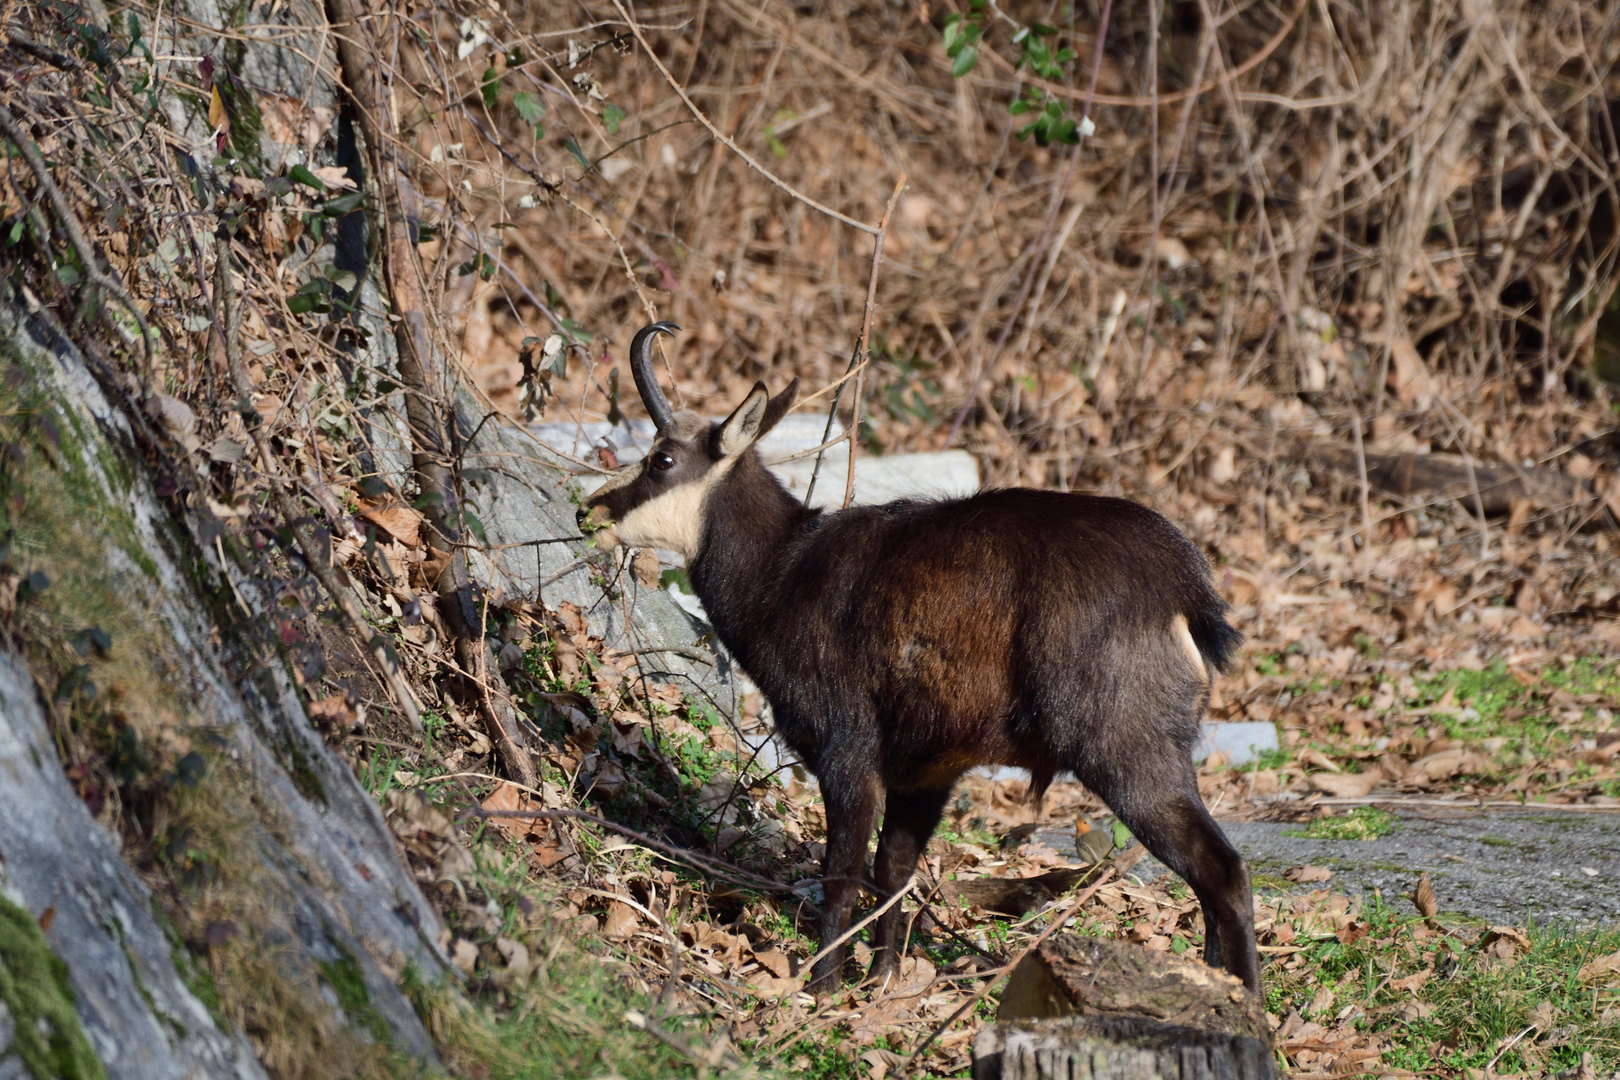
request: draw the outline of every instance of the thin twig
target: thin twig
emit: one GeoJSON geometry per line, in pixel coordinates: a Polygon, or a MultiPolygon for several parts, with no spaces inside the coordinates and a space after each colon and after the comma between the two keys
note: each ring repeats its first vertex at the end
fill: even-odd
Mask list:
{"type": "Polygon", "coordinates": [[[238,322],[232,315],[234,289],[230,267],[230,238],[223,222],[216,236],[215,298],[218,309],[219,328],[242,420],[255,444],[277,510],[293,533],[312,572],[343,613],[363,647],[370,649],[381,667],[391,694],[414,731],[423,730],[418,706],[381,634],[367,623],[359,604],[301,521],[304,517],[283,485],[259,414],[252,408],[252,385],[245,374],[236,330],[238,322]]]}
{"type": "MultiPolygon", "coordinates": [[[[584,821],[623,835],[638,844],[688,864],[699,870],[762,891],[787,894],[802,893],[813,881],[785,885],[752,873],[723,860],[658,840],[646,834],[588,812],[564,809],[540,810],[489,810],[476,806],[468,806],[461,814],[483,818],[516,818],[536,820],[551,820],[568,819],[584,821]]],[[[514,785],[535,795],[540,793],[519,783],[514,785]]],[[[459,774],[481,776],[485,774],[459,774]]]]}
{"type": "MultiPolygon", "coordinates": [[[[907,183],[907,175],[902,172],[886,205],[876,237],[860,336],[857,343],[855,356],[868,359],[870,335],[876,300],[876,292],[884,245],[892,212],[907,183]]],[[[854,501],[855,463],[859,441],[863,372],[857,370],[853,400],[851,424],[848,432],[849,452],[845,491],[842,505],[845,509],[854,501]]]]}
{"type": "Polygon", "coordinates": [[[801,965],[799,977],[803,978],[809,975],[816,964],[855,936],[859,932],[884,914],[905,896],[911,893],[915,885],[915,876],[903,888],[897,891],[865,917],[850,927],[831,942],[824,946],[808,960],[801,965]]]}
{"type": "MultiPolygon", "coordinates": [[[[1160,96],[1114,95],[1104,93],[1088,94],[1085,99],[1092,104],[1138,108],[1151,108],[1202,96],[1213,90],[1224,87],[1259,66],[1282,44],[1304,13],[1311,0],[1298,0],[1295,9],[1275,34],[1250,57],[1229,71],[1190,88],[1160,96]]],[[[1081,97],[1075,88],[1047,81],[1014,68],[1012,64],[992,49],[982,49],[981,55],[987,54],[994,65],[1024,80],[1030,85],[1057,96],[1076,100],[1081,97]]],[[[1106,18],[1097,36],[1099,51],[1106,29],[1106,18]]]]}
{"type": "Polygon", "coordinates": [[[80,225],[34,144],[9,110],[0,104],[0,128],[16,146],[48,197],[59,222],[80,260],[85,276],[91,284],[112,294],[129,313],[137,325],[142,343],[146,377],[149,383],[155,368],[155,352],[150,329],[143,315],[121,282],[104,271],[80,225]]]}
{"type": "Polygon", "coordinates": [[[1357,461],[1360,503],[1364,532],[1362,581],[1365,585],[1370,580],[1372,546],[1376,535],[1371,516],[1369,494],[1369,486],[1359,410],[1352,409],[1352,429],[1357,461]]]}
{"type": "Polygon", "coordinates": [[[1048,211],[1039,236],[1034,256],[1029,263],[1018,297],[992,348],[990,355],[983,361],[948,431],[946,445],[951,444],[976,401],[983,381],[992,369],[1021,314],[1041,267],[1042,257],[1051,238],[1058,211],[1067,190],[1090,124],[1090,112],[1101,68],[1104,43],[1111,16],[1113,0],[1105,0],[1099,20],[1090,78],[1083,106],[1079,138],[1070,150],[1061,179],[1050,196],[1048,211]]]}
{"type": "MultiPolygon", "coordinates": [[[[843,375],[833,383],[800,402],[800,406],[836,387],[836,392],[831,403],[820,446],[802,456],[814,451],[816,458],[804,500],[805,507],[809,505],[818,481],[826,449],[852,436],[847,432],[835,439],[830,438],[845,386],[852,377],[857,378],[857,398],[859,394],[859,377],[871,360],[865,353],[865,344],[874,303],[877,274],[890,211],[907,177],[902,173],[883,217],[869,279],[867,306],[863,319],[863,330],[843,375]]],[[[853,451],[846,483],[846,497],[853,477],[853,451]]]]}
{"type": "Polygon", "coordinates": [[[612,1],[634,34],[647,56],[696,119],[719,141],[739,157],[751,168],[788,195],[823,214],[868,234],[877,235],[877,229],[824,205],[794,188],[767,169],[720,130],[696,105],[658,57],[645,38],[642,31],[621,0],[612,1]]]}
{"type": "Polygon", "coordinates": [[[1068,921],[1072,914],[1085,904],[1115,873],[1112,866],[1105,868],[1100,877],[1058,915],[1046,929],[1002,967],[987,975],[984,982],[976,992],[933,1030],[909,1056],[899,1075],[909,1076],[920,1057],[936,1038],[973,1007],[1006,975],[1012,972],[1021,961],[1068,921]]]}

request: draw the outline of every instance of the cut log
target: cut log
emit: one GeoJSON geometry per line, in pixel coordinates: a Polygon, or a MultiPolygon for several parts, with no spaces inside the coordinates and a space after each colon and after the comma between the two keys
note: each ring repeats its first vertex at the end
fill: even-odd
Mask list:
{"type": "MultiPolygon", "coordinates": [[[[1557,470],[1475,462],[1470,472],[1468,459],[1456,455],[1407,453],[1397,454],[1367,451],[1363,454],[1369,486],[1400,498],[1454,498],[1468,510],[1475,511],[1475,484],[1483,511],[1488,515],[1510,513],[1515,502],[1527,502],[1538,508],[1558,508],[1591,498],[1590,486],[1557,470]]],[[[1304,457],[1315,466],[1356,479],[1360,473],[1356,448],[1343,444],[1319,442],[1305,446],[1304,457]]]]}
{"type": "Polygon", "coordinates": [[[1151,951],[1128,943],[1070,934],[1052,938],[1018,964],[1002,996],[997,1024],[981,1030],[974,1047],[973,1080],[1066,1080],[1164,1077],[1168,1080],[1227,1077],[1237,1080],[1270,1080],[1276,1076],[1267,1023],[1261,1004],[1235,977],[1194,960],[1151,951]]]}

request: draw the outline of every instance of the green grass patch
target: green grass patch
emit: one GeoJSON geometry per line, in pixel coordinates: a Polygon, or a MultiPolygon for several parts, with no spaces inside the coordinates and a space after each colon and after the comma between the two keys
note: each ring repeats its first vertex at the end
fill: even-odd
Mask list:
{"type": "MultiPolygon", "coordinates": [[[[538,967],[527,984],[485,989],[470,999],[452,985],[426,985],[408,971],[403,987],[432,1032],[454,1075],[485,1077],[489,1080],[566,1080],[608,1077],[637,1080],[706,1076],[714,1073],[629,1020],[632,1012],[648,1018],[660,1030],[701,1056],[725,1034],[704,1017],[666,1015],[657,1002],[657,986],[649,987],[636,976],[632,966],[605,949],[599,953],[577,941],[565,941],[558,926],[543,932],[552,947],[538,950],[538,967]]],[[[855,1077],[853,1056],[817,1042],[818,1077],[855,1077]]],[[[757,1078],[778,1075],[772,1068],[753,1063],[747,1045],[735,1048],[745,1067],[728,1075],[757,1078]]]]}
{"type": "Polygon", "coordinates": [[[1509,960],[1480,947],[1484,940],[1477,928],[1455,931],[1457,936],[1420,935],[1422,920],[1403,916],[1375,899],[1360,915],[1372,927],[1367,935],[1349,946],[1335,939],[1307,940],[1305,951],[1264,971],[1268,1008],[1281,1017],[1296,1008],[1322,1023],[1351,1007],[1355,1029],[1377,1034],[1386,1046],[1383,1067],[1447,1072],[1484,1068],[1505,1044],[1535,1022],[1546,1025],[1503,1052],[1494,1069],[1498,1074],[1569,1071],[1580,1064],[1582,1051],[1590,1053],[1599,1076],[1607,1076],[1620,1065],[1620,990],[1578,978],[1582,965],[1620,949],[1620,930],[1611,926],[1583,930],[1562,924],[1528,927],[1529,951],[1509,960]],[[1434,974],[1415,991],[1389,989],[1388,980],[1431,968],[1434,974]],[[1332,989],[1331,1001],[1316,999],[1324,987],[1332,989]]]}
{"type": "Polygon", "coordinates": [[[1460,711],[1436,716],[1443,722],[1447,737],[1474,746],[1492,737],[1506,740],[1497,756],[1505,767],[1513,767],[1566,752],[1573,737],[1558,715],[1563,709],[1551,701],[1557,690],[1576,695],[1602,694],[1620,704],[1620,664],[1589,654],[1570,663],[1550,666],[1541,673],[1541,682],[1529,688],[1522,684],[1500,659],[1480,670],[1456,669],[1417,679],[1418,696],[1407,701],[1408,708],[1430,707],[1450,695],[1460,711]]]}
{"type": "Polygon", "coordinates": [[[1390,813],[1376,807],[1368,806],[1357,808],[1344,815],[1322,818],[1312,822],[1305,829],[1284,829],[1282,835],[1322,840],[1371,840],[1393,833],[1398,824],[1390,813]]]}

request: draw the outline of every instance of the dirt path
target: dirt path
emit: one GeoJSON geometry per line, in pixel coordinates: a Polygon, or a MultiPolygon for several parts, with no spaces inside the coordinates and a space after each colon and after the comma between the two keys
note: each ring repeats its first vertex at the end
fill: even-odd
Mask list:
{"type": "MultiPolygon", "coordinates": [[[[1329,886],[1344,893],[1381,891],[1387,900],[1410,894],[1423,871],[1429,873],[1442,913],[1460,914],[1498,924],[1570,920],[1582,925],[1620,921],[1620,815],[1563,813],[1528,810],[1449,814],[1396,812],[1397,830],[1375,840],[1319,840],[1292,835],[1304,826],[1269,822],[1223,822],[1221,826],[1249,861],[1257,887],[1302,890],[1322,885],[1295,885],[1281,878],[1286,869],[1308,863],[1334,871],[1329,886]]],[[[1074,849],[1072,832],[1044,829],[1034,838],[1061,851],[1074,849]]],[[[1157,860],[1147,858],[1132,873],[1146,880],[1169,872],[1157,860]]]]}

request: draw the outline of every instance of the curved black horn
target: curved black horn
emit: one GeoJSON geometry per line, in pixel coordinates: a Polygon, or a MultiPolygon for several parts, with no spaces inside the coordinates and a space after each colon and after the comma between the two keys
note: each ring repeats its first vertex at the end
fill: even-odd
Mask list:
{"type": "Polygon", "coordinates": [[[681,328],[672,322],[663,321],[649,325],[638,331],[632,340],[629,353],[631,369],[638,392],[657,430],[663,431],[673,419],[673,412],[658,383],[651,364],[650,349],[652,340],[660,333],[673,334],[681,328]]]}

